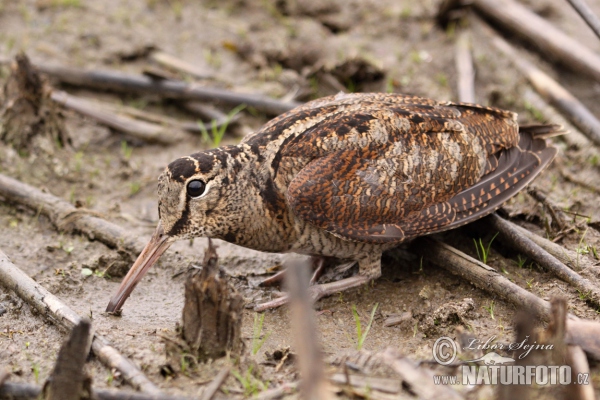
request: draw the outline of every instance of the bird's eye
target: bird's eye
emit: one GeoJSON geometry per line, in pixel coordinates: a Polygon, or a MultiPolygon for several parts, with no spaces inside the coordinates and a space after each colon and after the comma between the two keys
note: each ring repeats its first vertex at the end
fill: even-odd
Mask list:
{"type": "Polygon", "coordinates": [[[193,180],[188,183],[187,188],[187,193],[190,197],[195,198],[196,198],[204,194],[206,188],[206,184],[203,181],[199,180],[193,180]]]}

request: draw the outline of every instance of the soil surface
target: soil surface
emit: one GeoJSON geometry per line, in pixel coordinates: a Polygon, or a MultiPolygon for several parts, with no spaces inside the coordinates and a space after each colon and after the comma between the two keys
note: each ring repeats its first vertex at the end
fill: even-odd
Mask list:
{"type": "MultiPolygon", "coordinates": [[[[0,58],[10,59],[24,50],[34,63],[139,72],[152,65],[147,49],[156,48],[193,64],[208,76],[202,84],[279,97],[296,95],[301,101],[343,91],[394,91],[456,102],[455,29],[441,30],[434,21],[439,1],[382,0],[342,1],[278,1],[105,0],[90,2],[71,0],[0,0],[0,58]]],[[[154,266],[128,300],[120,317],[103,313],[129,262],[116,250],[81,236],[58,233],[44,216],[0,198],[0,248],[18,266],[80,314],[91,318],[94,328],[137,364],[157,386],[172,394],[197,395],[227,360],[197,364],[183,357],[166,356],[165,348],[176,335],[181,319],[186,271],[201,262],[207,239],[176,243],[154,266]]],[[[415,360],[432,360],[432,344],[441,336],[456,337],[456,327],[463,327],[480,340],[515,341],[513,324],[518,308],[437,267],[408,256],[401,249],[384,256],[383,276],[371,285],[321,300],[316,304],[318,333],[326,360],[335,360],[358,348],[354,306],[365,328],[374,307],[378,305],[363,350],[377,352],[391,346],[415,360]],[[384,319],[395,314],[407,315],[401,325],[384,327],[384,319]]],[[[65,109],[62,113],[73,144],[69,147],[48,146],[20,151],[0,142],[0,173],[6,174],[96,213],[144,238],[149,238],[157,222],[156,178],[170,160],[212,146],[197,135],[188,135],[186,140],[170,146],[143,143],[65,109]]],[[[574,251],[598,265],[600,212],[596,188],[600,186],[600,155],[594,146],[574,147],[562,138],[554,138],[560,156],[533,184],[566,212],[571,229],[561,234],[547,209],[525,193],[518,194],[503,210],[513,221],[574,251]]],[[[0,287],[0,363],[8,369],[14,382],[42,383],[47,378],[66,333],[34,313],[25,302],[0,287]]],[[[273,354],[294,346],[287,307],[265,312],[261,336],[266,339],[256,354],[252,354],[256,313],[249,307],[244,310],[242,333],[247,348],[234,369],[243,375],[250,371],[252,387],[245,387],[231,375],[217,396],[246,396],[299,378],[293,362],[277,369],[273,354]]],[[[522,97],[529,85],[479,31],[472,30],[477,102],[518,111],[520,123],[538,123],[540,116],[522,97]]],[[[570,312],[581,318],[600,320],[598,308],[586,301],[586,295],[507,248],[500,239],[494,239],[487,263],[505,274],[512,281],[547,301],[556,294],[568,298],[570,312]]],[[[217,240],[219,263],[249,305],[273,298],[276,290],[259,288],[256,284],[284,261],[284,255],[258,253],[217,240]]],[[[600,52],[600,42],[563,0],[526,1],[529,7],[592,49],[600,52]]],[[[524,47],[524,55],[560,81],[596,114],[600,116],[599,84],[544,60],[533,48],[524,47]]],[[[69,93],[123,104],[192,121],[199,119],[174,103],[164,103],[153,97],[120,96],[63,86],[69,93]]],[[[438,237],[477,258],[474,239],[489,243],[495,235],[483,224],[476,224],[438,237]]],[[[261,127],[270,116],[245,109],[237,124],[229,129],[222,143],[237,143],[244,134],[261,127]]],[[[96,387],[127,387],[119,376],[91,356],[87,369],[96,387]]],[[[469,388],[468,398],[489,398],[491,388],[469,388]]],[[[600,369],[592,364],[592,383],[600,388],[600,369]]],[[[581,272],[594,283],[600,283],[598,270],[581,272]]],[[[3,86],[10,70],[5,64],[0,73],[0,82],[3,86]]],[[[599,14],[600,1],[589,1],[599,14]]],[[[233,107],[219,106],[226,114],[233,107]]]]}

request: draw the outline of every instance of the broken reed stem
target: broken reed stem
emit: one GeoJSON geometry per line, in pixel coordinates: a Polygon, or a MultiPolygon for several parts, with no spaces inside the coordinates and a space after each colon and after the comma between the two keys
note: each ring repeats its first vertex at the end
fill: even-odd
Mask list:
{"type": "Polygon", "coordinates": [[[301,379],[300,388],[300,395],[303,399],[312,400],[333,398],[325,379],[323,362],[318,339],[319,335],[314,318],[312,303],[308,290],[309,279],[308,272],[310,268],[309,261],[296,259],[286,263],[286,271],[285,282],[288,290],[290,321],[292,330],[295,334],[295,345],[301,379]]]}
{"type": "Polygon", "coordinates": [[[4,175],[0,174],[0,196],[11,202],[23,205],[39,213],[46,215],[57,229],[63,231],[74,231],[83,233],[92,240],[97,240],[112,248],[122,248],[136,255],[140,253],[144,246],[137,236],[131,234],[119,226],[100,218],[90,215],[91,212],[76,208],[68,202],[62,199],[4,175]]]}
{"type": "Polygon", "coordinates": [[[600,21],[593,11],[585,1],[586,0],[568,0],[573,7],[579,14],[593,31],[599,39],[600,37],[600,21]]]}
{"type": "MultiPolygon", "coordinates": [[[[184,121],[180,121],[174,118],[142,110],[132,107],[107,103],[104,103],[100,106],[105,107],[115,113],[122,113],[138,119],[161,125],[163,129],[167,127],[189,132],[194,133],[201,133],[202,131],[198,122],[184,121]]],[[[209,129],[210,127],[205,128],[209,129]]]]}
{"type": "Polygon", "coordinates": [[[567,249],[524,228],[508,220],[503,220],[507,223],[521,234],[564,264],[568,266],[575,271],[579,271],[587,269],[592,269],[597,270],[598,268],[594,264],[585,257],[583,257],[574,251],[567,249]]]}
{"type": "Polygon", "coordinates": [[[207,386],[202,393],[200,400],[211,400],[227,378],[231,370],[231,366],[227,366],[222,368],[212,381],[207,386]]]}
{"type": "Polygon", "coordinates": [[[101,105],[87,100],[77,96],[71,95],[65,92],[54,90],[51,94],[51,99],[62,106],[75,111],[96,121],[109,127],[127,134],[138,139],[151,143],[173,144],[181,141],[185,139],[185,134],[178,129],[174,128],[169,128],[153,123],[138,120],[111,112],[101,105]]]}
{"type": "Polygon", "coordinates": [[[579,41],[569,36],[541,17],[520,4],[512,0],[474,0],[473,5],[476,10],[487,17],[513,33],[525,38],[536,48],[549,55],[554,59],[569,67],[576,72],[584,74],[600,82],[600,57],[585,46],[579,41]]]}
{"type": "Polygon", "coordinates": [[[150,59],[160,65],[168,69],[172,70],[200,79],[209,79],[213,77],[210,74],[198,68],[194,65],[164,52],[160,51],[153,51],[150,55],[150,59]]]}
{"type": "Polygon", "coordinates": [[[527,190],[527,193],[531,196],[538,202],[542,204],[542,206],[546,208],[551,215],[554,221],[558,226],[561,231],[565,230],[567,227],[567,218],[563,211],[550,199],[546,195],[535,188],[530,186],[527,190]]]}
{"type": "Polygon", "coordinates": [[[471,39],[468,31],[460,31],[457,38],[455,46],[455,58],[458,77],[457,92],[458,90],[458,98],[460,102],[475,103],[475,82],[474,84],[475,72],[473,66],[473,61],[471,51],[471,39]]]}
{"type": "Polygon", "coordinates": [[[176,80],[155,80],[143,75],[128,74],[115,71],[99,70],[91,71],[75,68],[35,64],[39,71],[68,84],[130,94],[149,94],[171,99],[184,100],[214,101],[236,106],[242,104],[252,107],[259,111],[272,115],[277,115],[290,110],[301,104],[293,101],[282,101],[262,95],[238,93],[219,88],[203,87],[176,80]]]}
{"type": "Polygon", "coordinates": [[[72,329],[68,339],[60,348],[53,370],[47,381],[45,389],[45,400],[80,400],[87,375],[84,368],[90,349],[91,339],[91,322],[86,318],[82,318],[72,329]]]}
{"type": "Polygon", "coordinates": [[[440,385],[435,385],[431,375],[419,368],[415,361],[409,359],[400,354],[397,348],[389,347],[381,353],[372,356],[376,357],[392,368],[402,379],[402,385],[407,387],[421,399],[442,399],[455,400],[464,399],[463,395],[450,386],[440,385]]]}
{"type": "MultiPolygon", "coordinates": [[[[541,96],[558,109],[588,138],[597,145],[600,146],[600,121],[590,112],[588,108],[557,82],[519,54],[516,49],[503,39],[491,29],[484,28],[491,36],[492,44],[503,53],[528,80],[535,89],[541,96]]],[[[599,66],[600,68],[600,58],[598,58],[599,66]]]]}
{"type": "Polygon", "coordinates": [[[584,135],[564,117],[551,105],[536,92],[527,86],[523,94],[523,98],[525,101],[528,108],[532,109],[533,113],[539,113],[542,118],[543,116],[543,122],[551,121],[556,124],[561,125],[568,134],[562,135],[559,138],[565,142],[570,147],[577,149],[585,149],[589,147],[590,143],[589,139],[584,135]]]}
{"type": "MultiPolygon", "coordinates": [[[[174,396],[163,394],[152,394],[138,393],[113,389],[93,389],[90,398],[98,400],[192,400],[188,397],[174,396]]],[[[39,399],[43,388],[40,386],[24,383],[14,383],[8,382],[0,387],[0,398],[5,399],[34,400],[39,399]]]]}
{"type": "Polygon", "coordinates": [[[597,194],[600,194],[600,186],[590,182],[585,181],[572,174],[563,168],[560,172],[561,176],[567,181],[580,186],[597,194]]]}
{"type": "Polygon", "coordinates": [[[531,240],[522,234],[510,224],[495,214],[491,214],[487,219],[493,229],[499,232],[502,237],[507,241],[509,245],[516,249],[524,255],[538,263],[542,267],[551,272],[560,279],[568,283],[577,289],[577,291],[586,296],[586,301],[590,301],[597,306],[600,306],[600,289],[590,281],[566,266],[561,262],[531,240]]]}
{"type": "MultiPolygon", "coordinates": [[[[0,283],[9,290],[13,291],[33,308],[51,321],[64,329],[70,330],[81,321],[81,317],[58,298],[49,292],[12,263],[6,255],[0,250],[0,283]]],[[[92,342],[92,351],[101,362],[110,368],[114,368],[120,372],[125,380],[135,388],[146,393],[159,395],[160,391],[133,363],[123,356],[101,336],[95,333],[92,342]]]]}
{"type": "Polygon", "coordinates": [[[422,256],[427,260],[447,270],[453,274],[462,276],[477,287],[509,302],[520,308],[526,308],[532,310],[544,320],[548,320],[550,315],[550,306],[548,302],[543,300],[512,282],[494,269],[451,246],[429,237],[415,239],[410,246],[411,251],[422,256]]]}

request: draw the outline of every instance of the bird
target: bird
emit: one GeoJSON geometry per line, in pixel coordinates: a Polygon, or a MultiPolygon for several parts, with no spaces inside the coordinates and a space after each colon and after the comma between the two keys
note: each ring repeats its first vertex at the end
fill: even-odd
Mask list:
{"type": "MultiPolygon", "coordinates": [[[[559,125],[518,125],[516,113],[493,107],[445,101],[395,93],[341,93],[311,101],[276,117],[235,145],[225,145],[179,158],[170,163],[158,179],[158,202],[159,222],[152,237],[137,259],[108,305],[107,312],[118,312],[134,288],[147,271],[174,241],[199,237],[215,238],[258,251],[282,253],[293,252],[320,258],[329,257],[358,264],[358,274],[338,281],[310,286],[314,299],[368,283],[381,275],[381,257],[383,252],[411,239],[456,228],[492,213],[532,181],[555,157],[558,150],[545,139],[560,131],[559,125]]],[[[285,303],[283,298],[268,305],[275,306],[285,303]]]]}

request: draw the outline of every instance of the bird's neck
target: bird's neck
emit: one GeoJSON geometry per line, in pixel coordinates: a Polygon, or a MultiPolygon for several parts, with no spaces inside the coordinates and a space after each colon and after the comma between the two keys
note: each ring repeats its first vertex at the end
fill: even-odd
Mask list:
{"type": "Polygon", "coordinates": [[[243,143],[229,149],[231,155],[229,159],[227,171],[230,188],[227,193],[228,199],[228,216],[227,227],[219,237],[223,240],[260,251],[281,252],[288,250],[293,239],[293,231],[292,216],[289,211],[285,196],[286,186],[281,187],[277,185],[274,179],[275,174],[271,165],[272,158],[261,149],[254,149],[243,143]]]}

